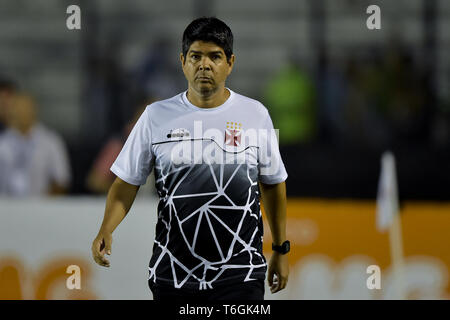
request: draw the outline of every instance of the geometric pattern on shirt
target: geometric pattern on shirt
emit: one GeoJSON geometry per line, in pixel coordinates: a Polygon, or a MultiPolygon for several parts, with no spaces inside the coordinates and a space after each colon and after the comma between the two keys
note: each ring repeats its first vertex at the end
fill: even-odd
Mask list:
{"type": "Polygon", "coordinates": [[[215,191],[195,194],[181,194],[176,192],[196,166],[188,165],[174,168],[171,163],[166,173],[163,166],[155,165],[155,171],[158,175],[156,182],[162,189],[164,197],[160,198],[164,205],[164,211],[169,213],[167,221],[163,219],[161,210],[157,216],[164,223],[168,238],[171,234],[171,225],[176,222],[191,255],[202,261],[195,266],[190,268],[184,265],[167,247],[170,239],[166,239],[166,243],[154,240],[162,252],[152,267],[149,267],[149,275],[148,280],[156,278],[156,270],[166,254],[169,258],[175,288],[181,288],[186,281],[195,279],[198,283],[200,290],[212,288],[215,281],[228,269],[249,269],[244,281],[252,281],[251,274],[255,269],[266,267],[265,259],[252,244],[258,231],[258,227],[261,216],[259,209],[256,215],[252,210],[252,206],[256,200],[259,206],[258,191],[251,191],[257,185],[257,181],[252,180],[249,167],[238,163],[228,178],[224,180],[224,169],[231,166],[227,164],[215,164],[214,168],[221,173],[217,177],[212,165],[208,164],[210,175],[209,179],[214,182],[215,191]],[[242,173],[244,169],[248,180],[247,200],[244,205],[236,205],[227,194],[230,184],[238,172],[242,173]],[[210,232],[215,244],[216,256],[221,257],[214,261],[209,260],[199,254],[196,249],[199,232],[210,232]],[[175,203],[177,199],[197,198],[211,195],[210,200],[205,201],[194,211],[180,216],[175,203]],[[241,213],[238,226],[234,228],[230,226],[213,211],[217,209],[233,210],[241,213]],[[227,250],[223,249],[218,241],[220,236],[213,226],[213,222],[217,222],[223,227],[220,232],[228,232],[233,238],[227,250]],[[246,218],[257,219],[250,239],[243,239],[239,234],[246,218]],[[193,219],[196,224],[195,235],[190,240],[183,230],[183,225],[193,219]],[[185,169],[189,169],[177,181],[170,193],[166,186],[167,179],[185,169]],[[226,264],[231,257],[245,252],[249,255],[245,264],[226,264]],[[228,205],[213,205],[214,201],[220,197],[227,199],[228,205]],[[207,281],[205,276],[209,269],[217,272],[214,278],[207,281]],[[199,268],[203,268],[202,277],[195,273],[199,268]],[[239,243],[241,250],[232,254],[235,248],[239,243]],[[185,275],[180,277],[178,271],[183,270],[185,275]],[[202,224],[202,231],[198,230],[202,224]]]}

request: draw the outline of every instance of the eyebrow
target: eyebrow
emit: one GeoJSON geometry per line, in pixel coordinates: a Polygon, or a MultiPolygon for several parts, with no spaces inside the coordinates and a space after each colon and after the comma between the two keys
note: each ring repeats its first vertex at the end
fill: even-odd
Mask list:
{"type": "MultiPolygon", "coordinates": [[[[220,51],[210,51],[212,52],[208,52],[208,54],[224,54],[220,51]]],[[[201,51],[190,50],[189,54],[190,53],[203,54],[203,52],[201,51]]]]}

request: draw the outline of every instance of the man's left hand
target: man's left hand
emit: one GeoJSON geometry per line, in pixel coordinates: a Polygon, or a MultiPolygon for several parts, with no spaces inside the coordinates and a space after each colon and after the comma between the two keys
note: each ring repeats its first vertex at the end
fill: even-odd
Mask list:
{"type": "Polygon", "coordinates": [[[268,272],[268,281],[272,294],[277,292],[285,288],[287,284],[288,280],[289,270],[288,258],[287,254],[282,254],[277,252],[273,252],[269,263],[268,272]]]}

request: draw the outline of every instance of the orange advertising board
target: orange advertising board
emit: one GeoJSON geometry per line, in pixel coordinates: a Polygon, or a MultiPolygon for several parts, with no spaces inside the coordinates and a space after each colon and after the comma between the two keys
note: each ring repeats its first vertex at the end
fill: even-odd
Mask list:
{"type": "MultiPolygon", "coordinates": [[[[298,273],[303,261],[311,257],[324,256],[328,258],[332,269],[351,257],[366,257],[370,263],[378,265],[382,271],[390,269],[391,263],[389,232],[379,232],[376,227],[376,205],[373,201],[297,199],[289,198],[288,203],[287,236],[291,241],[291,251],[289,257],[291,269],[290,279],[298,273]]],[[[410,277],[420,277],[431,267],[438,276],[430,280],[425,280],[421,283],[415,284],[410,281],[404,285],[410,287],[407,291],[407,298],[426,298],[419,292],[432,290],[428,286],[434,286],[433,290],[440,290],[432,295],[436,298],[450,298],[450,286],[447,279],[450,268],[450,203],[406,202],[401,211],[401,227],[403,242],[403,255],[406,266],[404,272],[411,273],[410,277]],[[423,263],[422,267],[418,267],[417,263],[423,263]]],[[[269,226],[265,222],[265,253],[270,254],[270,237],[269,226]]],[[[375,298],[383,298],[379,292],[369,296],[375,298]]],[[[335,275],[339,271],[331,270],[335,275]]]]}
{"type": "MultiPolygon", "coordinates": [[[[2,203],[1,207],[5,210],[0,217],[0,299],[152,299],[146,282],[148,261],[151,252],[156,216],[157,201],[150,200],[135,203],[132,210],[124,222],[115,232],[110,268],[102,268],[93,262],[90,252],[90,246],[102,217],[104,199],[70,199],[50,202],[41,200],[33,202],[10,201],[2,203]],[[68,290],[67,282],[71,275],[67,269],[72,265],[80,267],[81,288],[77,290],[68,290]]],[[[399,286],[392,268],[389,232],[379,232],[376,228],[375,201],[312,199],[297,199],[289,198],[288,203],[287,236],[291,242],[289,283],[286,288],[278,293],[272,295],[266,286],[266,299],[397,299],[396,292],[399,286]],[[371,276],[367,269],[374,265],[380,268],[381,288],[369,288],[366,283],[371,276]]],[[[401,212],[401,228],[403,247],[402,287],[408,299],[450,299],[450,287],[448,279],[450,268],[450,203],[405,202],[401,212]]],[[[270,229],[265,219],[264,254],[269,262],[271,251],[270,229]]]]}

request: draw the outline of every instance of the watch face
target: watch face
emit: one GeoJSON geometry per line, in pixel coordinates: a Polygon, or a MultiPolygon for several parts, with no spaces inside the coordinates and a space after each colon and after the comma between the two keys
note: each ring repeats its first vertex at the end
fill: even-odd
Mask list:
{"type": "Polygon", "coordinates": [[[282,245],[278,246],[274,246],[276,245],[272,244],[272,249],[275,251],[279,252],[283,254],[288,253],[290,250],[290,242],[288,241],[284,241],[282,245]]]}

